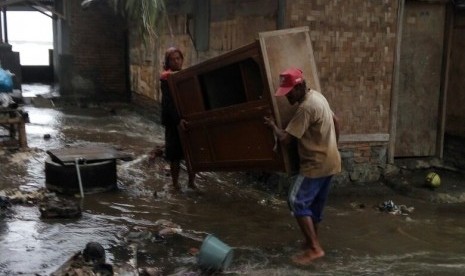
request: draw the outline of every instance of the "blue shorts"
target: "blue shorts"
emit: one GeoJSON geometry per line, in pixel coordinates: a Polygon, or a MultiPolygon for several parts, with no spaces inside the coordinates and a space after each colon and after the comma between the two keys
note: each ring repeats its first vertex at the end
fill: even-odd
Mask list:
{"type": "Polygon", "coordinates": [[[330,176],[318,178],[310,178],[299,175],[296,180],[290,188],[288,196],[288,203],[293,216],[297,217],[310,216],[314,221],[319,222],[322,220],[322,215],[323,211],[329,191],[332,175],[330,176]]]}

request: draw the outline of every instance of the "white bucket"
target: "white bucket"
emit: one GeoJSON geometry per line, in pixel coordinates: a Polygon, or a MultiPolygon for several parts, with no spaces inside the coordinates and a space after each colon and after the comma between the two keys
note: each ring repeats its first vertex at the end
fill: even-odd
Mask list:
{"type": "Polygon", "coordinates": [[[200,251],[198,257],[198,264],[203,268],[207,270],[222,271],[226,270],[232,262],[233,256],[233,249],[229,246],[214,236],[209,234],[204,240],[201,246],[200,251]]]}

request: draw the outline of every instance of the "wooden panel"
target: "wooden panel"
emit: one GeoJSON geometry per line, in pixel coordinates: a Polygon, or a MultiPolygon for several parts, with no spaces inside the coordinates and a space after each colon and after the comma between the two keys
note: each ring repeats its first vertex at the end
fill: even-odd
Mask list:
{"type": "Polygon", "coordinates": [[[208,112],[202,118],[198,118],[190,121],[188,130],[180,133],[187,153],[190,165],[195,171],[212,170],[262,169],[283,169],[282,159],[279,152],[273,151],[275,145],[275,141],[271,130],[263,124],[263,117],[270,114],[271,111],[269,103],[261,101],[242,106],[234,106],[226,109],[208,112]]]}
{"type": "Polygon", "coordinates": [[[220,125],[209,132],[212,143],[212,150],[214,151],[215,161],[225,161],[234,162],[244,160],[244,155],[249,160],[257,161],[258,160],[265,160],[269,159],[272,152],[263,149],[273,146],[274,142],[271,135],[264,135],[268,134],[263,123],[263,114],[258,114],[258,116],[255,120],[246,122],[237,121],[227,125],[220,125]],[[243,135],[245,134],[253,133],[255,134],[253,138],[249,135],[243,135]],[[229,138],[234,137],[234,139],[229,138]]]}
{"type": "MultiPolygon", "coordinates": [[[[197,80],[194,76],[182,79],[176,82],[176,90],[180,92],[175,95],[172,95],[173,98],[177,97],[177,100],[180,106],[179,110],[182,117],[191,115],[192,114],[202,112],[206,109],[205,108],[202,97],[197,80]]],[[[173,90],[171,88],[170,92],[173,90]]]]}
{"type": "Polygon", "coordinates": [[[290,106],[285,97],[274,97],[274,93],[279,85],[279,74],[290,67],[296,67],[302,69],[308,87],[321,91],[320,84],[317,73],[308,27],[304,27],[259,33],[259,36],[261,45],[269,84],[275,109],[277,122],[282,127],[287,125],[295,111],[296,106],[290,106]]]}
{"type": "Polygon", "coordinates": [[[210,147],[210,143],[208,139],[208,130],[202,125],[200,124],[186,132],[180,130],[181,138],[186,146],[184,148],[187,156],[186,160],[190,163],[190,167],[194,167],[200,164],[210,164],[213,160],[211,153],[210,147]]]}
{"type": "MultiPolygon", "coordinates": [[[[303,72],[308,87],[316,90],[321,91],[320,84],[317,73],[308,27],[295,28],[268,32],[263,32],[259,34],[259,39],[263,55],[264,62],[274,110],[274,115],[277,123],[280,127],[285,128],[295,112],[297,105],[291,106],[285,97],[275,97],[274,94],[279,84],[279,74],[288,68],[293,67],[300,68],[303,72]]],[[[295,145],[292,145],[282,148],[287,173],[292,173],[296,172],[298,167],[297,160],[298,160],[295,145]]]]}
{"type": "Polygon", "coordinates": [[[420,156],[434,156],[437,152],[438,121],[440,121],[439,106],[440,91],[445,19],[445,5],[406,1],[402,38],[400,64],[398,102],[398,110],[396,122],[395,157],[420,156]]]}

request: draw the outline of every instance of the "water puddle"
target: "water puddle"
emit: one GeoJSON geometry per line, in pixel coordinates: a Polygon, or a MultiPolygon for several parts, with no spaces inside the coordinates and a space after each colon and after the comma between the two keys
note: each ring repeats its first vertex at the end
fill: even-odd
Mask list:
{"type": "MultiPolygon", "coordinates": [[[[117,161],[118,189],[110,192],[86,195],[82,201],[72,197],[82,205],[82,217],[75,219],[41,219],[37,204],[16,204],[0,219],[0,275],[49,275],[76,252],[83,249],[87,242],[94,241],[101,243],[107,251],[107,262],[115,265],[130,264],[140,267],[155,267],[162,271],[162,275],[200,275],[193,249],[199,248],[204,237],[212,233],[234,249],[234,260],[230,267],[221,274],[241,275],[458,275],[465,271],[465,251],[461,245],[465,238],[464,206],[460,205],[436,205],[399,196],[393,198],[377,197],[331,197],[320,232],[321,242],[326,251],[326,257],[307,267],[294,266],[288,258],[298,251],[302,241],[298,227],[288,211],[285,198],[254,189],[250,179],[242,173],[201,173],[197,180],[202,193],[185,190],[183,194],[172,193],[166,162],[160,159],[150,162],[148,154],[155,146],[163,144],[163,128],[127,107],[119,108],[47,108],[27,107],[31,122],[27,126],[29,150],[15,152],[0,150],[0,190],[18,189],[24,192],[38,191],[45,186],[44,162],[48,156],[46,150],[69,146],[95,144],[108,145],[131,153],[135,157],[130,161],[117,161]],[[387,198],[416,208],[410,216],[397,216],[381,212],[374,207],[387,198]],[[159,221],[170,221],[182,230],[160,226],[159,221]],[[364,208],[356,207],[354,201],[363,202],[364,208]],[[166,233],[171,230],[175,232],[161,237],[160,232],[166,233]]],[[[181,173],[181,183],[188,183],[184,169],[181,173]]]]}

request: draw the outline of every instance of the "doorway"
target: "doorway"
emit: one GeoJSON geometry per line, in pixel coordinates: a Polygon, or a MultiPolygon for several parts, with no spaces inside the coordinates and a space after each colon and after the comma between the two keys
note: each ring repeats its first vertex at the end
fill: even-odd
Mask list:
{"type": "Polygon", "coordinates": [[[443,116],[440,105],[443,94],[441,90],[444,44],[446,16],[446,6],[443,4],[406,0],[404,8],[400,50],[399,77],[397,91],[397,111],[395,137],[395,157],[418,157],[437,156],[441,153],[438,141],[442,141],[441,121],[443,116]]]}

